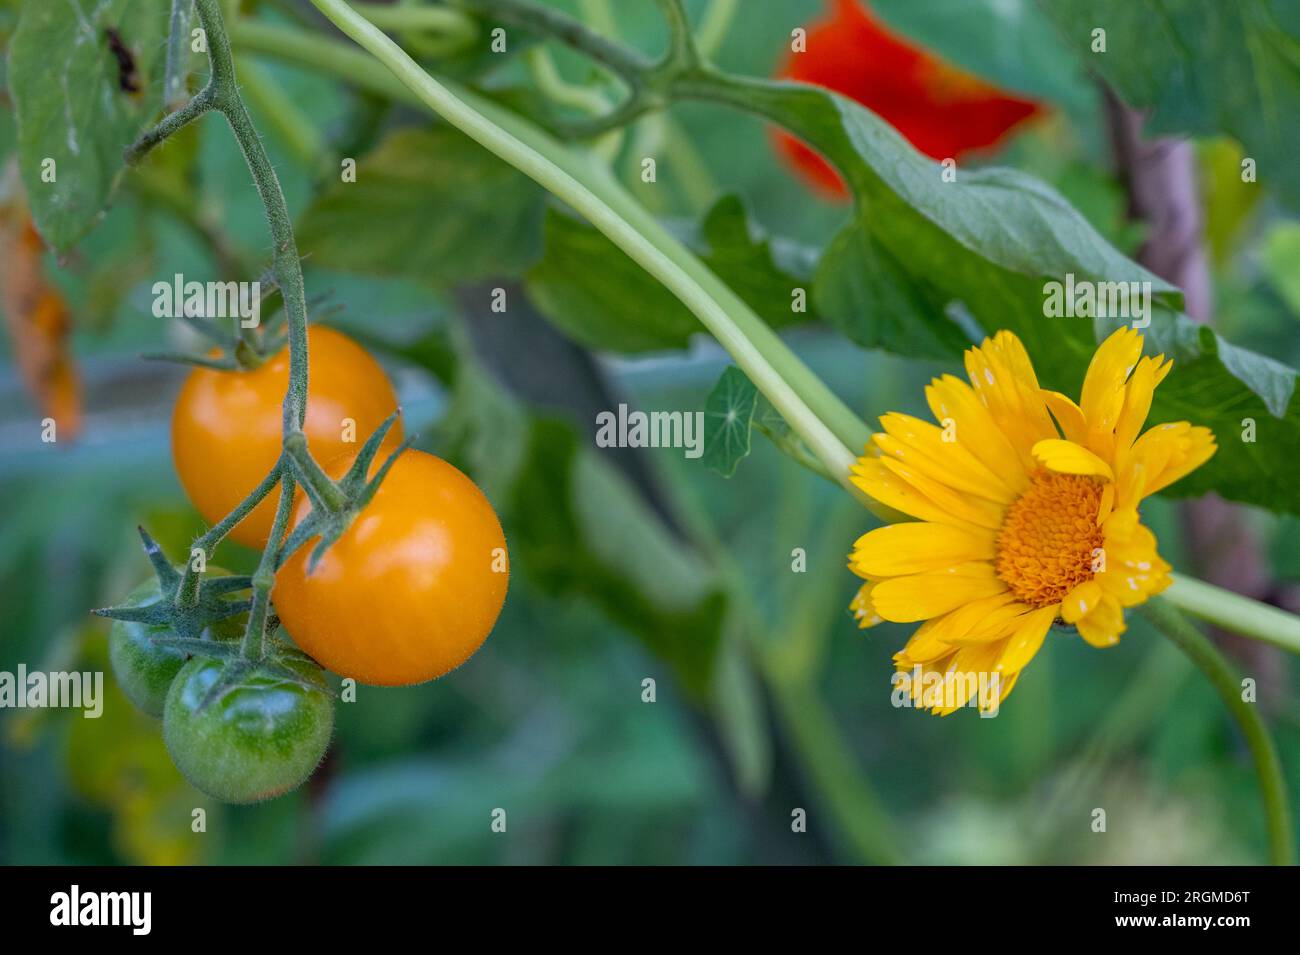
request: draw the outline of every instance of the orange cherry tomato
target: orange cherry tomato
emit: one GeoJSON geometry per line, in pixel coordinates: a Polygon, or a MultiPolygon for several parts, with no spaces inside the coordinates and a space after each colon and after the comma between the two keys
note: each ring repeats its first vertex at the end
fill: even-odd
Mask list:
{"type": "MultiPolygon", "coordinates": [[[[442,676],[470,658],[491,632],[505,599],[508,583],[508,559],[504,533],[490,502],[470,479],[439,457],[408,449],[398,457],[373,498],[308,575],[307,562],[317,540],[305,542],[279,569],[272,597],[280,621],[297,644],[327,669],[366,684],[390,686],[418,684],[442,676]]],[[[344,474],[353,454],[327,464],[326,471],[336,478],[344,474]]],[[[309,512],[310,502],[303,500],[294,511],[295,526],[309,512]]]]}
{"type": "MultiPolygon", "coordinates": [[[[282,404],[288,383],[289,361],[287,346],[256,369],[231,371],[196,369],[186,380],[177,399],[172,418],[172,446],[175,469],[191,502],[210,525],[222,519],[258,485],[275,463],[281,452],[282,404]]],[[[304,429],[312,455],[323,461],[356,450],[397,407],[396,395],[382,368],[366,350],[342,333],[323,326],[309,327],[308,400],[304,429]]],[[[233,529],[229,537],[252,548],[264,547],[271,530],[279,491],[274,491],[233,529]]],[[[400,420],[385,437],[385,448],[392,449],[402,441],[400,420]]]]}

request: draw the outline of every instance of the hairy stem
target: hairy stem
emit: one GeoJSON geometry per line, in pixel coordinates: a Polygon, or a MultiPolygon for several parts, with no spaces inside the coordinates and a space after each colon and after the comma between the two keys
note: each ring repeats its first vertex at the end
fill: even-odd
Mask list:
{"type": "Polygon", "coordinates": [[[1254,761],[1266,817],[1270,860],[1277,865],[1293,865],[1295,858],[1294,838],[1284,778],[1275,745],[1256,705],[1243,701],[1241,683],[1231,666],[1208,639],[1192,625],[1166,600],[1156,597],[1143,606],[1143,614],[1189,657],[1211,682],[1244,736],[1254,761]]]}

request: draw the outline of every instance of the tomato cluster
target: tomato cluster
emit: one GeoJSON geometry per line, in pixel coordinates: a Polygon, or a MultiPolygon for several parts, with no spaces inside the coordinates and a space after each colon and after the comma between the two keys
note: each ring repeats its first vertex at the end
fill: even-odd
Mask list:
{"type": "MultiPolygon", "coordinates": [[[[178,599],[160,580],[144,583],[111,613],[110,656],[114,671],[127,696],[144,711],[163,718],[163,736],[174,762],[197,788],[227,802],[252,802],[284,793],[304,782],[324,757],[333,729],[333,695],[320,668],[365,684],[392,686],[418,684],[443,675],[467,660],[488,637],[504,602],[509,576],[504,532],[491,505],[471,480],[447,462],[424,452],[402,448],[384,471],[382,466],[401,439],[400,424],[389,430],[369,468],[381,481],[346,514],[351,521],[320,555],[313,537],[283,558],[270,597],[281,627],[263,657],[249,658],[242,642],[247,600],[228,615],[222,609],[235,595],[208,596],[215,620],[198,639],[179,639],[167,613],[152,609],[178,599]]],[[[216,524],[259,486],[281,457],[282,404],[290,373],[286,348],[253,368],[194,370],[183,385],[172,418],[173,455],[182,486],[204,519],[216,524]]],[[[309,368],[305,432],[309,449],[333,480],[347,473],[365,441],[397,409],[396,394],[378,362],[356,342],[332,329],[314,326],[308,330],[309,368]]],[[[282,546],[313,512],[312,500],[298,492],[286,541],[270,542],[276,494],[264,499],[232,530],[231,537],[253,547],[282,546]]],[[[225,573],[210,567],[205,580],[225,573]]]]}
{"type": "MultiPolygon", "coordinates": [[[[791,52],[779,70],[779,76],[827,88],[858,101],[892,125],[920,151],[937,160],[955,158],[997,145],[1017,126],[1041,112],[1041,104],[1001,90],[889,30],[869,10],[862,0],[833,0],[828,16],[808,29],[805,52],[791,52]]],[[[812,185],[832,197],[843,198],[847,192],[838,174],[820,155],[798,139],[784,133],[776,133],[777,148],[791,166],[812,185]]]]}

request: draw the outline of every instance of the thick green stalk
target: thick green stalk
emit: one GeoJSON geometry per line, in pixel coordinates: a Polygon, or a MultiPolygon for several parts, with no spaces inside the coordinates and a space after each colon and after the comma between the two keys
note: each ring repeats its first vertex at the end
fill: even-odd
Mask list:
{"type": "Polygon", "coordinates": [[[433,79],[391,40],[341,0],[313,0],[314,5],[389,69],[431,110],[567,202],[689,307],[840,482],[855,493],[848,470],[868,433],[866,428],[750,308],[629,196],[604,169],[566,148],[526,121],[486,100],[433,79]]]}
{"type": "Polygon", "coordinates": [[[1143,614],[1180,648],[1205,675],[1218,693],[1243,734],[1255,764],[1267,822],[1270,861],[1277,865],[1293,865],[1295,860],[1295,846],[1285,781],[1275,745],[1256,705],[1243,700],[1241,681],[1215,646],[1164,599],[1156,596],[1143,606],[1143,614]]]}
{"type": "Polygon", "coordinates": [[[1175,574],[1173,585],[1164,592],[1163,597],[1187,613],[1225,630],[1245,635],[1300,655],[1300,617],[1277,608],[1197,579],[1175,574]]]}

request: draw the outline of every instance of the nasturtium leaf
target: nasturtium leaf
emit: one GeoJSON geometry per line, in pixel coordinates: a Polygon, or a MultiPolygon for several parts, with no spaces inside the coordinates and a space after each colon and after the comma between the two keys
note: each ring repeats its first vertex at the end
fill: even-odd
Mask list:
{"type": "Polygon", "coordinates": [[[109,202],[113,189],[125,168],[123,152],[157,116],[160,98],[158,77],[169,6],[156,0],[62,0],[24,3],[8,54],[8,82],[17,121],[19,160],[33,218],[44,239],[56,249],[65,250],[92,228],[109,202]]]}
{"type": "MultiPolygon", "coordinates": [[[[698,320],[681,302],[596,229],[556,209],[547,213],[544,256],[525,278],[529,296],[541,312],[570,338],[592,348],[631,352],[685,347],[691,335],[703,331],[698,320]]],[[[806,248],[761,234],[750,222],[740,198],[733,196],[721,197],[698,226],[681,228],[683,239],[713,271],[774,328],[814,318],[809,285],[816,255],[806,248]]]]}
{"type": "Polygon", "coordinates": [[[1052,0],[1041,4],[1079,60],[1105,77],[1129,105],[1150,109],[1149,133],[1228,133],[1242,143],[1246,156],[1255,159],[1260,183],[1300,207],[1300,183],[1294,173],[1295,157],[1300,151],[1300,128],[1294,120],[1300,109],[1300,13],[1289,0],[1052,0]],[[1094,52],[1096,30],[1104,30],[1105,52],[1094,52]]]}
{"type": "Polygon", "coordinates": [[[1175,495],[1215,490],[1227,498],[1279,510],[1300,511],[1300,483],[1286,477],[1293,449],[1300,446],[1300,407],[1293,400],[1296,371],[1266,357],[1235,347],[1181,315],[1182,293],[1118,252],[1056,192],[1030,176],[1008,169],[958,170],[948,182],[941,166],[918,153],[882,120],[856,103],[821,88],[750,80],[741,87],[731,84],[715,94],[780,124],[813,146],[835,165],[856,196],[855,218],[846,230],[864,230],[916,286],[961,304],[987,332],[1007,328],[1023,338],[1043,386],[1076,395],[1100,337],[1114,327],[1109,320],[1048,316],[1046,283],[1063,281],[1149,283],[1151,294],[1150,326],[1143,328],[1149,352],[1162,351],[1174,360],[1174,369],[1157,391],[1149,421],[1187,420],[1210,427],[1219,438],[1220,452],[1190,477],[1168,488],[1175,495]]]}
{"type": "Polygon", "coordinates": [[[707,397],[704,414],[704,443],[703,461],[706,466],[729,478],[734,472],[738,461],[750,453],[750,433],[758,394],[756,388],[740,369],[733,366],[726,369],[707,397]]]}
{"type": "Polygon", "coordinates": [[[752,430],[758,430],[781,451],[807,467],[820,471],[816,458],[775,408],[739,368],[732,366],[725,370],[706,399],[703,460],[706,465],[726,477],[733,475],[738,462],[751,452],[752,430]]]}
{"type": "Polygon", "coordinates": [[[316,264],[347,271],[407,277],[440,285],[462,284],[490,277],[514,277],[528,268],[540,256],[544,193],[532,181],[454,129],[442,125],[431,129],[406,128],[390,133],[375,149],[357,161],[355,182],[337,181],[306,210],[298,226],[298,248],[316,264]]]}

